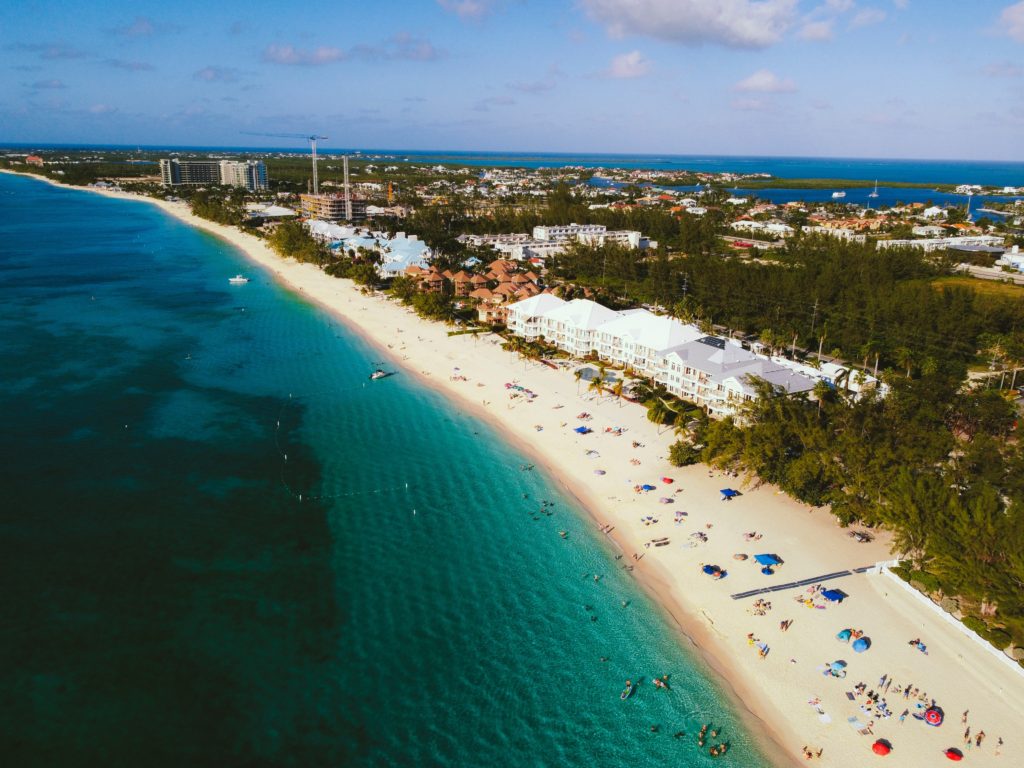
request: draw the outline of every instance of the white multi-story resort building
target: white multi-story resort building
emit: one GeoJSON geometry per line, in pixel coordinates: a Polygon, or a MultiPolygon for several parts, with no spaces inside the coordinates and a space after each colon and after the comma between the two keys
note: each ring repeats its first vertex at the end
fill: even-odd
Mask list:
{"type": "Polygon", "coordinates": [[[658,243],[643,236],[641,232],[629,230],[608,230],[606,226],[597,224],[589,225],[570,224],[553,226],[536,226],[531,234],[519,233],[492,235],[460,235],[458,239],[462,242],[477,246],[489,246],[513,259],[520,260],[535,258],[543,259],[560,254],[570,243],[579,242],[588,245],[600,246],[609,243],[615,243],[634,249],[657,248],[658,243]]]}
{"type": "Polygon", "coordinates": [[[625,366],[665,386],[670,393],[705,408],[710,415],[720,417],[735,413],[738,405],[756,396],[755,378],[763,379],[787,393],[812,391],[817,379],[829,380],[825,374],[811,374],[742,348],[737,341],[707,335],[694,326],[641,309],[616,312],[585,298],[568,302],[549,294],[541,294],[508,306],[507,325],[512,332],[527,339],[541,338],[578,358],[595,354],[602,360],[625,366]]]}

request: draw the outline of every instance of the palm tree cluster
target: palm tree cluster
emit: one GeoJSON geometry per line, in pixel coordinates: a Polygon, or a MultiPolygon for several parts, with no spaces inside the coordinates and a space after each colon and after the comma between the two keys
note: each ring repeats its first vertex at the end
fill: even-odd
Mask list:
{"type": "Polygon", "coordinates": [[[1012,403],[995,390],[965,391],[956,380],[933,375],[914,379],[894,376],[888,397],[869,395],[854,399],[824,384],[815,389],[816,402],[805,396],[785,396],[760,381],[760,397],[750,404],[740,420],[703,421],[690,440],[678,443],[671,455],[678,464],[702,461],[723,468],[743,470],[780,487],[795,498],[812,505],[828,505],[841,523],[884,527],[894,532],[896,550],[908,558],[911,577],[944,595],[958,598],[962,610],[980,612],[980,605],[988,606],[984,626],[998,644],[1008,636],[1024,647],[1024,449],[1016,438],[1016,413],[1012,403]]]}

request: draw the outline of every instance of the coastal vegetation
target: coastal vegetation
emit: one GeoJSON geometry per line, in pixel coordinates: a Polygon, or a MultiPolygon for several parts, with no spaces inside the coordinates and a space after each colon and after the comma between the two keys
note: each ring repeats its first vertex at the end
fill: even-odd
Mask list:
{"type": "Polygon", "coordinates": [[[299,222],[292,221],[282,223],[273,230],[266,239],[268,243],[280,256],[293,258],[298,261],[320,265],[326,264],[331,257],[329,249],[309,234],[308,230],[299,222]]]}
{"type": "Polygon", "coordinates": [[[949,602],[956,613],[974,616],[986,630],[997,630],[1024,647],[1024,452],[1016,435],[1017,414],[1012,403],[996,390],[965,391],[956,377],[939,368],[914,378],[893,373],[886,377],[892,390],[884,397],[874,394],[854,399],[841,388],[819,387],[816,402],[805,396],[784,396],[762,381],[760,398],[750,402],[740,419],[698,420],[672,448],[671,459],[677,466],[700,462],[724,469],[747,472],[764,482],[774,483],[798,500],[815,506],[828,505],[841,523],[883,527],[893,531],[896,549],[906,554],[915,585],[949,602]]]}

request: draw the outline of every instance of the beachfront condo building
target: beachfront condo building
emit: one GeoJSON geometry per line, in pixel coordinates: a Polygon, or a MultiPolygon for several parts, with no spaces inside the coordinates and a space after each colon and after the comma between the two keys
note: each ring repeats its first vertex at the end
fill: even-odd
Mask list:
{"type": "Polygon", "coordinates": [[[510,331],[529,340],[541,338],[576,357],[582,358],[594,355],[610,363],[623,366],[662,385],[675,396],[703,407],[711,416],[722,417],[735,414],[742,403],[757,396],[754,379],[763,379],[787,394],[812,391],[817,379],[826,379],[825,375],[809,375],[797,364],[788,364],[747,350],[734,340],[712,336],[691,325],[641,309],[614,311],[587,299],[566,301],[549,294],[541,294],[510,305],[507,309],[507,325],[510,331]]]}
{"type": "Polygon", "coordinates": [[[160,166],[162,183],[166,186],[193,185],[215,185],[220,184],[220,165],[218,161],[202,161],[180,160],[173,158],[160,160],[160,166]]]}
{"type": "Polygon", "coordinates": [[[226,185],[246,188],[250,191],[258,191],[267,189],[267,177],[265,165],[262,161],[234,161],[182,160],[173,158],[160,160],[161,179],[164,186],[193,186],[226,185]]]}
{"type": "Polygon", "coordinates": [[[262,191],[268,188],[267,176],[265,164],[261,161],[225,161],[220,161],[220,183],[227,186],[243,187],[250,191],[262,191]]]}

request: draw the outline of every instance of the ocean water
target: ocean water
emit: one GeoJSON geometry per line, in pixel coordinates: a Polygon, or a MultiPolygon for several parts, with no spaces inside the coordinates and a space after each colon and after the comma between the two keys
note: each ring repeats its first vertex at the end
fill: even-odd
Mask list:
{"type": "MultiPolygon", "coordinates": [[[[394,160],[428,164],[445,163],[490,167],[554,168],[569,166],[592,168],[620,168],[677,171],[687,170],[712,173],[729,172],[742,174],[767,173],[779,178],[828,178],[888,182],[947,184],[977,184],[987,186],[1024,186],[1024,161],[933,159],[799,157],[684,154],[642,154],[462,151],[354,148],[321,148],[321,154],[360,153],[369,156],[382,155],[394,160]]],[[[285,147],[240,147],[236,146],[176,147],[142,146],[147,150],[209,151],[214,152],[302,152],[302,148],[292,145],[285,147]]],[[[92,148],[93,145],[12,145],[21,149],[92,148]]],[[[101,148],[135,150],[135,146],[106,146],[101,148]]]]}
{"type": "Polygon", "coordinates": [[[571,500],[494,431],[402,374],[371,384],[366,378],[379,355],[366,343],[250,266],[236,250],[151,208],[0,174],[0,390],[5,392],[0,553],[3,563],[3,631],[0,635],[0,731],[5,764],[21,766],[548,766],[763,765],[767,762],[723,690],[659,609],[644,595],[571,500]],[[732,751],[716,761],[697,748],[694,735],[704,721],[719,726],[732,751]],[[627,702],[618,697],[627,677],[643,683],[627,702]],[[673,692],[657,691],[649,680],[669,674],[673,692]],[[246,272],[253,282],[230,287],[227,277],[246,272]],[[541,499],[552,501],[551,516],[539,512],[541,499]]]}
{"type": "MultiPolygon", "coordinates": [[[[870,197],[874,187],[861,187],[849,188],[838,186],[829,189],[769,188],[752,189],[739,187],[727,188],[732,195],[742,197],[753,197],[776,204],[783,204],[793,201],[802,201],[810,203],[835,203],[850,204],[875,209],[917,203],[928,205],[965,207],[970,203],[970,214],[973,220],[985,215],[993,216],[977,210],[993,202],[1006,203],[1024,199],[1024,197],[1005,195],[993,196],[975,195],[969,196],[923,188],[889,187],[878,185],[876,198],[870,197]],[[844,191],[846,197],[837,199],[832,197],[833,192],[844,191]]],[[[588,186],[599,187],[625,187],[624,183],[601,177],[593,177],[587,181],[588,186]]],[[[664,187],[688,193],[699,193],[705,186],[686,186],[664,187]]]]}

